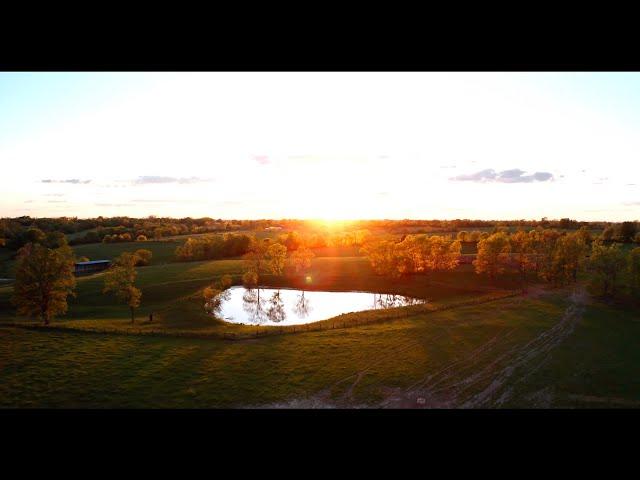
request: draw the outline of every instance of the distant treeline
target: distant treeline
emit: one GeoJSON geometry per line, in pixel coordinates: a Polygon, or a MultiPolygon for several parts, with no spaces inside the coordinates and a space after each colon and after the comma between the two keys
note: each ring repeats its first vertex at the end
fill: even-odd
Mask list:
{"type": "Polygon", "coordinates": [[[158,239],[178,235],[225,232],[257,228],[259,224],[255,221],[227,220],[208,218],[188,218],[149,217],[141,219],[126,217],[99,217],[91,219],[79,219],[75,217],[47,218],[34,218],[26,216],[15,218],[0,218],[0,245],[16,250],[28,243],[30,238],[38,237],[41,233],[58,232],[73,236],[69,241],[69,245],[102,242],[106,243],[158,239]]]}
{"type": "Polygon", "coordinates": [[[175,253],[177,261],[192,261],[211,260],[241,256],[249,252],[252,244],[263,242],[265,246],[276,245],[281,245],[286,248],[285,252],[294,252],[303,248],[314,249],[326,247],[360,246],[372,236],[368,230],[358,230],[354,231],[344,231],[328,234],[320,232],[300,233],[296,231],[281,234],[274,238],[267,238],[257,241],[254,235],[231,233],[220,235],[208,235],[196,237],[189,237],[183,245],[176,248],[175,253]]]}
{"type": "MultiPolygon", "coordinates": [[[[565,230],[577,230],[582,227],[607,232],[604,240],[629,242],[634,240],[638,229],[637,222],[612,223],[608,222],[584,222],[565,218],[557,220],[543,218],[539,220],[478,220],[466,219],[444,220],[364,220],[336,222],[330,225],[315,221],[290,219],[234,220],[214,219],[209,217],[191,218],[148,217],[144,218],[118,217],[100,217],[89,219],[80,219],[76,217],[38,218],[25,216],[16,218],[0,218],[0,245],[16,250],[28,242],[30,238],[51,232],[59,232],[70,236],[69,244],[120,242],[159,239],[174,236],[207,233],[222,233],[244,231],[259,231],[267,229],[299,232],[309,249],[335,245],[362,245],[362,239],[353,236],[390,234],[394,235],[448,233],[474,229],[493,232],[507,228],[555,228],[565,230]],[[345,238],[339,239],[340,234],[345,238]]],[[[297,238],[288,238],[285,243],[289,251],[296,249],[297,238]]],[[[477,241],[477,239],[462,240],[460,241],[477,241]]]]}
{"type": "Polygon", "coordinates": [[[247,253],[251,244],[252,237],[245,234],[226,234],[198,237],[194,238],[190,237],[183,245],[176,248],[175,254],[178,261],[210,260],[240,256],[247,253]]]}

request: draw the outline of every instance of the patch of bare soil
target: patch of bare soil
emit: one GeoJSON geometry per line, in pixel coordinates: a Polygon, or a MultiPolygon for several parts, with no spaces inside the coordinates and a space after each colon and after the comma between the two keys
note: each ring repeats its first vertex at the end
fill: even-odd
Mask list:
{"type": "Polygon", "coordinates": [[[533,408],[550,408],[553,404],[556,396],[555,394],[555,390],[553,386],[549,386],[534,392],[530,394],[525,397],[529,405],[533,408]]]}
{"type": "Polygon", "coordinates": [[[299,399],[295,399],[285,402],[281,402],[258,406],[246,407],[249,408],[276,409],[331,409],[340,408],[340,406],[334,403],[315,397],[308,397],[310,398],[299,399]]]}
{"type": "Polygon", "coordinates": [[[535,285],[527,287],[527,291],[523,294],[524,297],[529,299],[532,298],[537,298],[543,295],[549,291],[548,287],[540,285],[535,285]]]}

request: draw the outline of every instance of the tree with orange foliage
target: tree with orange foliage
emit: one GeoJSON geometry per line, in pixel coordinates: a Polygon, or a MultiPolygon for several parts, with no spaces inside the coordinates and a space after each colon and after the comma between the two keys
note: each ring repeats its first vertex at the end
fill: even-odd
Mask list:
{"type": "Polygon", "coordinates": [[[120,301],[127,304],[130,309],[131,317],[131,323],[134,323],[134,311],[140,304],[142,293],[134,284],[137,273],[135,268],[135,264],[138,260],[137,256],[128,252],[124,252],[114,261],[114,265],[105,273],[104,280],[104,293],[112,292],[120,301]]]}
{"type": "Polygon", "coordinates": [[[76,284],[73,272],[73,256],[69,247],[65,245],[55,249],[51,249],[39,244],[28,243],[18,251],[18,256],[14,289],[13,302],[17,307],[18,314],[25,315],[38,315],[47,326],[54,316],[66,313],[67,309],[67,297],[74,294],[73,290],[76,284]]]}
{"type": "Polygon", "coordinates": [[[496,275],[502,273],[505,269],[509,260],[510,245],[508,236],[503,232],[497,232],[478,242],[478,253],[476,259],[473,263],[474,264],[476,273],[487,273],[493,282],[496,275]]]}
{"type": "Polygon", "coordinates": [[[533,239],[528,233],[522,230],[519,230],[509,237],[510,246],[513,253],[513,259],[520,277],[521,285],[521,289],[524,294],[527,290],[527,273],[535,269],[535,255],[533,239]]]}
{"type": "Polygon", "coordinates": [[[296,273],[304,272],[311,267],[311,263],[315,255],[310,249],[303,245],[296,250],[291,254],[290,259],[290,263],[294,269],[296,273]]]}

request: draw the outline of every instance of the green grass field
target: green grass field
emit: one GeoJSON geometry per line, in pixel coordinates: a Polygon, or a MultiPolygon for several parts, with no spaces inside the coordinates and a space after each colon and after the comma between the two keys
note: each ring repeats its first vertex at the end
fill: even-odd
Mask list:
{"type": "Polygon", "coordinates": [[[175,249],[184,242],[179,241],[148,241],[144,242],[127,242],[102,244],[102,243],[78,245],[71,247],[77,257],[85,256],[92,260],[113,259],[126,251],[131,252],[140,249],[146,249],[152,252],[152,264],[160,264],[173,261],[175,249]]]}
{"type": "Polygon", "coordinates": [[[0,247],[0,278],[11,278],[12,273],[11,271],[12,263],[11,259],[13,256],[14,252],[4,247],[0,247]]]}
{"type": "Polygon", "coordinates": [[[15,317],[10,301],[12,285],[0,286],[0,407],[245,407],[249,406],[337,407],[619,407],[640,406],[640,352],[634,345],[640,331],[640,315],[628,309],[607,305],[590,298],[581,290],[548,290],[534,284],[527,296],[519,294],[515,275],[505,275],[492,284],[466,264],[451,272],[395,279],[377,276],[355,248],[327,248],[318,253],[307,275],[263,276],[261,283],[266,286],[342,291],[352,290],[399,294],[429,299],[425,305],[347,314],[305,327],[251,327],[223,322],[204,313],[201,289],[227,273],[239,284],[243,268],[241,259],[178,263],[171,260],[179,240],[75,246],[77,254],[94,259],[115,257],[122,252],[146,247],[154,252],[153,265],[138,268],[137,284],[144,294],[135,325],[130,325],[128,309],[103,292],[103,274],[78,278],[77,297],[70,299],[68,314],[55,320],[51,328],[43,328],[33,320],[15,317]],[[150,311],[154,313],[154,323],[145,321],[150,311]]]}
{"type": "Polygon", "coordinates": [[[193,407],[354,406],[387,407],[456,406],[479,407],[628,407],[640,404],[640,352],[629,339],[640,335],[639,316],[599,304],[588,304],[580,316],[571,320],[570,329],[562,323],[570,306],[564,294],[554,294],[527,298],[519,297],[438,312],[423,313],[390,322],[342,329],[233,341],[55,331],[34,331],[11,327],[0,327],[0,365],[3,380],[0,384],[0,407],[193,407]],[[556,336],[544,336],[555,328],[556,336]],[[562,340],[550,345],[553,338],[562,340]]]}

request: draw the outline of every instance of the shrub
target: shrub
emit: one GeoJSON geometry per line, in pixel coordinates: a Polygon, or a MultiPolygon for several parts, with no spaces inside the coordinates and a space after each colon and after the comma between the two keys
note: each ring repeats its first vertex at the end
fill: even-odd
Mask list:
{"type": "Polygon", "coordinates": [[[258,275],[253,271],[248,271],[244,273],[243,278],[243,285],[248,288],[252,288],[256,286],[257,284],[258,279],[258,275]]]}
{"type": "Polygon", "coordinates": [[[137,258],[135,265],[138,266],[146,266],[150,265],[152,257],[152,252],[148,250],[144,249],[137,249],[134,254],[137,258]]]}
{"type": "Polygon", "coordinates": [[[233,280],[231,276],[227,274],[224,274],[218,282],[219,289],[221,290],[225,290],[229,288],[232,284],[233,280]]]}

